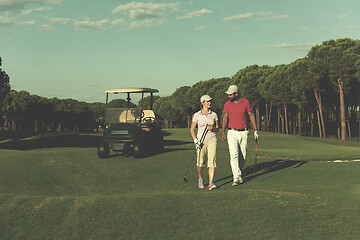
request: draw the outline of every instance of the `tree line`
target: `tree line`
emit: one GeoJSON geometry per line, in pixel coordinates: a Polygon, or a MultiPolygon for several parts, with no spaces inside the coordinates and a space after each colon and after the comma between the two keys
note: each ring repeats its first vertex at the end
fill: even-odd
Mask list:
{"type": "Polygon", "coordinates": [[[167,127],[188,127],[191,122],[191,117],[194,112],[199,110],[199,98],[204,94],[208,94],[215,99],[212,107],[220,117],[224,103],[228,100],[225,92],[229,85],[235,84],[239,87],[240,95],[249,100],[253,107],[256,117],[258,129],[288,134],[297,134],[324,138],[328,135],[336,136],[344,141],[348,137],[359,136],[360,78],[360,40],[342,39],[325,41],[320,45],[313,46],[306,56],[291,63],[273,66],[265,66],[252,65],[239,70],[233,77],[214,79],[199,82],[191,86],[185,86],[178,88],[171,96],[159,98],[154,104],[154,108],[164,119],[167,127]]]}
{"type": "MultiPolygon", "coordinates": [[[[0,124],[0,129],[7,131],[30,132],[38,133],[45,132],[73,132],[82,131],[80,132],[98,130],[100,126],[100,122],[105,108],[105,103],[96,102],[94,103],[89,103],[72,99],[46,98],[31,94],[25,91],[21,91],[9,90],[2,101],[0,124]]],[[[117,107],[122,108],[127,107],[127,101],[120,99],[116,99],[109,102],[109,107],[117,107]]],[[[132,103],[130,107],[135,107],[136,105],[132,103]]]]}
{"type": "MultiPolygon", "coordinates": [[[[200,81],[191,86],[180,86],[172,95],[164,97],[154,96],[154,102],[153,107],[165,128],[180,127],[190,127],[192,115],[200,109],[200,97],[205,94],[209,94],[214,100],[212,107],[221,119],[222,107],[227,100],[225,92],[229,85],[235,84],[239,88],[240,96],[249,100],[256,114],[257,126],[259,130],[277,132],[287,134],[297,134],[325,138],[330,135],[343,139],[358,136],[359,132],[360,82],[360,41],[347,38],[326,41],[319,45],[312,47],[306,56],[291,63],[272,66],[265,65],[261,66],[251,65],[239,70],[234,76],[200,81]]],[[[0,128],[4,130],[41,132],[48,131],[89,131],[97,128],[105,107],[105,103],[89,103],[68,99],[46,98],[30,94],[25,91],[18,92],[10,89],[9,77],[1,68],[1,57],[0,59],[0,101],[3,103],[1,109],[0,128]]],[[[109,105],[115,107],[127,107],[126,101],[122,99],[110,101],[109,105]]],[[[149,106],[149,97],[138,103],[138,106],[149,106]]]]}

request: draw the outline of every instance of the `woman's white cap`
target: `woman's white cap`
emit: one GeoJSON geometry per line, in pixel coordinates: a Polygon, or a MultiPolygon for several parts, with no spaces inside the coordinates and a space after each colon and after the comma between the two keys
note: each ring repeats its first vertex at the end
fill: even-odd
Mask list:
{"type": "Polygon", "coordinates": [[[208,95],[203,95],[200,99],[200,101],[201,103],[205,101],[209,101],[213,99],[208,95]]]}

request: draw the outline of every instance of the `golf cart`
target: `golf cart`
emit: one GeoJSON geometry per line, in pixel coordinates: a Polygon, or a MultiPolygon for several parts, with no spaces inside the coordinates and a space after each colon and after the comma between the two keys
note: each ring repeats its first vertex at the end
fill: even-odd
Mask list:
{"type": "Polygon", "coordinates": [[[153,97],[153,93],[159,92],[157,89],[145,88],[120,88],[118,89],[106,90],[106,106],[104,114],[104,130],[103,135],[98,146],[98,156],[101,158],[106,158],[110,156],[110,151],[133,154],[137,158],[142,157],[149,153],[156,153],[163,152],[164,148],[164,143],[162,131],[155,114],[152,109],[153,97]],[[149,93],[150,95],[150,109],[143,109],[143,104],[137,108],[130,108],[130,94],[134,93],[141,93],[142,104],[144,98],[144,94],[149,93]],[[109,108],[108,106],[109,94],[118,94],[121,93],[127,93],[127,108],[109,108]]]}

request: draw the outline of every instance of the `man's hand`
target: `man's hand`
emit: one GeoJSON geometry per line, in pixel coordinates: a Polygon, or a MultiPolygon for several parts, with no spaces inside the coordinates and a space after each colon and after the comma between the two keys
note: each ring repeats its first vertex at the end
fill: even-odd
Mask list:
{"type": "Polygon", "coordinates": [[[223,112],[222,127],[221,125],[222,133],[222,141],[225,143],[226,138],[225,131],[227,127],[228,119],[228,114],[227,112],[223,112]]]}
{"type": "Polygon", "coordinates": [[[255,129],[254,134],[255,139],[258,139],[259,135],[257,129],[256,131],[255,129]]]}
{"type": "Polygon", "coordinates": [[[222,140],[225,144],[226,142],[225,139],[226,141],[226,136],[224,132],[222,132],[222,140]]]}

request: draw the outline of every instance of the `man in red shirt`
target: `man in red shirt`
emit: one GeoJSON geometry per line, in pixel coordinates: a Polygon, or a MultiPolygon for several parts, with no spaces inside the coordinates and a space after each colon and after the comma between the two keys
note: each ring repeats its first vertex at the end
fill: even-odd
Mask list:
{"type": "Polygon", "coordinates": [[[225,103],[223,111],[222,130],[222,141],[225,143],[226,137],[228,143],[230,156],[230,163],[232,171],[233,177],[233,182],[232,186],[237,186],[242,183],[243,183],[243,179],[241,177],[241,170],[243,167],[246,159],[247,141],[248,139],[247,114],[249,117],[252,125],[254,129],[254,136],[257,140],[258,135],[255,118],[252,108],[248,100],[240,97],[238,91],[237,85],[231,85],[225,93],[228,95],[228,98],[230,100],[225,103]],[[228,127],[229,129],[227,133],[227,138],[224,131],[228,127]],[[240,166],[239,163],[239,156],[243,158],[240,161],[240,166]]]}

